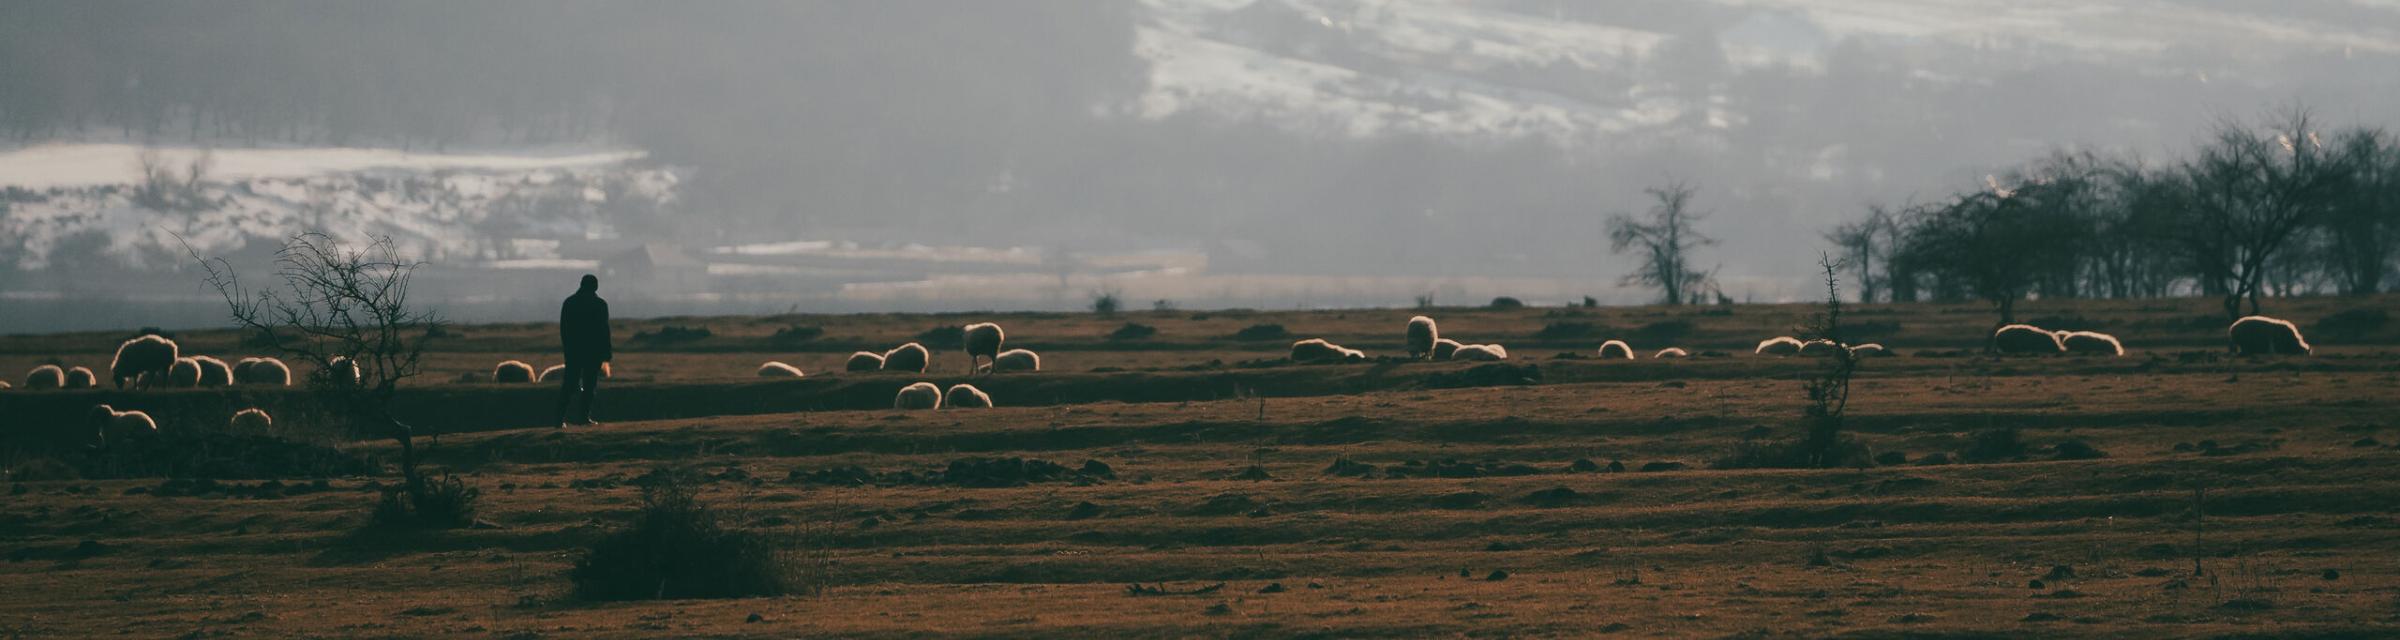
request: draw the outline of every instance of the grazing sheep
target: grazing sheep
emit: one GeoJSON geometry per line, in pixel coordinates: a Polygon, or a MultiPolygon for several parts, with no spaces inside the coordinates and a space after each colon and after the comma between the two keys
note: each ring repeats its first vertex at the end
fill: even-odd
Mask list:
{"type": "Polygon", "coordinates": [[[343,356],[336,356],[330,360],[324,368],[320,370],[320,375],[334,382],[352,386],[360,385],[363,380],[363,374],[360,368],[351,358],[343,356]]]}
{"type": "Polygon", "coordinates": [[[565,368],[563,364],[551,366],[542,370],[539,374],[538,381],[547,383],[557,381],[557,376],[562,375],[565,368]]]}
{"type": "Polygon", "coordinates": [[[1013,349],[998,354],[994,359],[991,366],[991,370],[996,372],[1005,371],[1039,371],[1041,366],[1040,356],[1032,351],[1024,349],[1013,349]]]}
{"type": "Polygon", "coordinates": [[[167,382],[170,387],[181,388],[189,388],[198,386],[202,376],[200,364],[196,359],[189,357],[178,357],[167,372],[167,382]]]}
{"type": "Polygon", "coordinates": [[[233,370],[235,381],[239,384],[251,385],[289,386],[291,379],[290,369],[281,360],[270,357],[257,357],[255,358],[244,358],[237,362],[233,370]]]}
{"type": "Polygon", "coordinates": [[[1426,358],[1432,356],[1439,338],[1438,326],[1433,319],[1423,315],[1411,317],[1407,322],[1405,336],[1409,357],[1413,359],[1426,358]]]}
{"type": "Polygon", "coordinates": [[[537,380],[537,375],[532,366],[524,362],[516,360],[506,360],[496,365],[491,375],[493,381],[501,383],[530,383],[537,380]]]}
{"type": "Polygon", "coordinates": [[[1348,348],[1345,347],[1340,349],[1341,357],[1342,361],[1352,363],[1366,362],[1368,358],[1367,354],[1361,350],[1348,348]]]}
{"type": "Polygon", "coordinates": [[[83,389],[96,387],[96,374],[89,368],[77,366],[65,370],[63,389],[83,389]]]}
{"type": "Polygon", "coordinates": [[[1505,348],[1500,345],[1480,344],[1462,345],[1455,350],[1452,356],[1452,360],[1469,361],[1495,361],[1504,360],[1508,358],[1505,348]]]}
{"type": "Polygon", "coordinates": [[[1602,359],[1635,359],[1636,357],[1629,344],[1621,340],[1610,340],[1603,343],[1598,350],[1598,356],[1602,359]]]}
{"type": "Polygon", "coordinates": [[[2229,338],[2236,353],[2244,355],[2309,355],[2313,350],[2294,323],[2271,317],[2254,315],[2239,319],[2228,327],[2229,338]]]}
{"type": "Polygon", "coordinates": [[[1849,347],[1854,358],[1873,357],[1884,357],[1892,354],[1884,346],[1878,343],[1867,343],[1849,347]]]}
{"type": "Polygon", "coordinates": [[[845,364],[845,371],[852,372],[869,372],[881,370],[884,364],[884,357],[879,354],[864,351],[855,353],[849,357],[845,364]]]}
{"type": "Polygon", "coordinates": [[[883,355],[882,371],[904,371],[921,373],[927,369],[930,361],[930,352],[919,343],[912,342],[901,345],[883,355]]]}
{"type": "Polygon", "coordinates": [[[221,359],[203,355],[196,355],[191,357],[200,368],[199,386],[206,387],[230,386],[235,382],[229,365],[221,359]]]}
{"type": "Polygon", "coordinates": [[[58,365],[45,364],[33,368],[27,376],[24,386],[27,390],[46,390],[63,388],[65,384],[65,377],[64,370],[58,365]]]}
{"type": "Polygon", "coordinates": [[[1462,344],[1454,340],[1443,338],[1435,341],[1431,351],[1433,360],[1450,360],[1454,358],[1455,352],[1462,344]]]}
{"type": "Polygon", "coordinates": [[[118,412],[109,404],[94,405],[90,414],[93,422],[94,434],[101,445],[137,441],[156,435],[158,431],[157,422],[141,410],[118,412]]]}
{"type": "Polygon", "coordinates": [[[1681,348],[1669,347],[1658,351],[1653,355],[1653,359],[1685,358],[1689,357],[1688,352],[1681,348]]]}
{"type": "Polygon", "coordinates": [[[1801,341],[1788,335],[1761,341],[1754,350],[1754,354],[1761,355],[1789,356],[1798,354],[1803,346],[1801,341]]]}
{"type": "Polygon", "coordinates": [[[941,388],[930,382],[917,382],[903,388],[895,395],[894,410],[925,409],[941,409],[943,392],[941,388]]]}
{"type": "Polygon", "coordinates": [[[996,360],[1005,340],[1005,333],[1001,327],[994,323],[978,323],[965,326],[962,331],[962,339],[964,350],[970,358],[968,371],[972,373],[977,370],[985,359],[996,360]]]}
{"type": "Polygon", "coordinates": [[[958,384],[950,387],[945,393],[941,403],[943,409],[986,408],[991,408],[993,404],[989,395],[981,390],[969,384],[958,384]]]}
{"type": "Polygon", "coordinates": [[[238,432],[260,432],[273,431],[273,420],[270,415],[261,409],[253,407],[241,410],[232,415],[228,424],[229,428],[238,432]]]}
{"type": "Polygon", "coordinates": [[[2118,339],[2108,334],[2089,331],[2065,331],[2059,333],[2059,338],[2068,352],[2078,354],[2121,356],[2125,353],[2118,339]]]}
{"type": "Polygon", "coordinates": [[[12,385],[6,381],[0,379],[0,390],[6,390],[11,389],[12,385]]]}
{"type": "Polygon", "coordinates": [[[1348,355],[1348,349],[1319,338],[1314,338],[1293,342],[1288,358],[1295,362],[1322,362],[1346,359],[1348,355]]]}
{"type": "Polygon", "coordinates": [[[1993,335],[1992,341],[1993,347],[2001,354],[2057,354],[2065,351],[2065,347],[2060,341],[2057,335],[2037,327],[2024,324],[2010,324],[1997,329],[1993,335]]]}
{"type": "Polygon", "coordinates": [[[756,376],[764,378],[799,378],[804,377],[804,372],[798,368],[779,361],[770,361],[761,365],[756,372],[756,376]]]}
{"type": "Polygon", "coordinates": [[[1802,343],[1795,355],[1803,357],[1826,357],[1831,356],[1841,351],[1843,346],[1830,340],[1820,339],[1814,339],[1802,343]]]}
{"type": "Polygon", "coordinates": [[[154,374],[153,380],[163,380],[180,354],[176,343],[164,337],[152,334],[146,334],[122,342],[111,364],[112,376],[115,387],[124,389],[129,381],[142,384],[142,374],[154,374]]]}

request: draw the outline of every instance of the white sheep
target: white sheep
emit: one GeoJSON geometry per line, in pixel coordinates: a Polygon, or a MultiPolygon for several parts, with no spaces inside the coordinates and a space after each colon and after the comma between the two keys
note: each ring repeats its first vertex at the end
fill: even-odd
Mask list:
{"type": "Polygon", "coordinates": [[[1854,358],[1873,357],[1884,357],[1890,355],[1889,349],[1878,343],[1866,343],[1848,347],[1854,358]]]}
{"type": "Polygon", "coordinates": [[[990,408],[994,405],[989,395],[983,391],[969,384],[958,384],[950,387],[945,393],[941,403],[941,408],[948,409],[983,408],[990,408]]]}
{"type": "Polygon", "coordinates": [[[496,365],[491,375],[493,381],[501,383],[531,383],[536,381],[538,377],[534,369],[530,364],[517,360],[504,360],[496,365]]]}
{"type": "Polygon", "coordinates": [[[1452,355],[1452,360],[1467,361],[1496,361],[1508,359],[1506,349],[1500,345],[1484,344],[1475,344],[1459,346],[1452,355]]]}
{"type": "Polygon", "coordinates": [[[994,372],[1011,371],[1039,371],[1041,367],[1041,361],[1038,353],[1025,349],[1012,349],[999,354],[994,358],[991,368],[994,372]]]}
{"type": "Polygon", "coordinates": [[[2035,326],[2024,324],[2011,324],[2000,327],[1993,335],[1992,344],[1997,351],[2004,354],[2057,354],[2065,351],[2065,347],[2060,341],[2058,335],[2035,326]]]}
{"type": "Polygon", "coordinates": [[[1431,357],[1435,351],[1435,346],[1440,339],[1438,327],[1434,320],[1426,316],[1419,315],[1409,319],[1406,324],[1405,339],[1409,357],[1415,359],[1431,357]]]}
{"type": "Polygon", "coordinates": [[[170,387],[181,388],[189,388],[198,386],[202,376],[200,365],[196,359],[189,357],[178,357],[167,371],[167,382],[170,387]]]}
{"type": "Polygon", "coordinates": [[[158,433],[157,423],[147,414],[141,411],[117,411],[109,404],[94,405],[91,415],[94,429],[93,434],[102,445],[133,442],[154,436],[158,433]]]}
{"type": "Polygon", "coordinates": [[[2058,334],[2061,341],[2068,352],[2078,354],[2121,356],[2125,353],[2118,339],[2108,334],[2090,331],[2063,331],[2058,334]]]}
{"type": "Polygon", "coordinates": [[[1812,339],[1802,343],[1795,355],[1803,357],[1829,357],[1841,351],[1843,346],[1833,341],[1824,339],[1812,339]]]}
{"type": "Polygon", "coordinates": [[[887,371],[903,371],[921,373],[927,369],[930,361],[930,352],[919,343],[912,342],[901,345],[884,354],[881,369],[887,371]]]}
{"type": "Polygon", "coordinates": [[[62,388],[69,389],[81,389],[92,388],[96,386],[96,375],[91,369],[79,366],[66,369],[62,388]]]}
{"type": "Polygon", "coordinates": [[[238,432],[268,432],[273,430],[273,419],[267,412],[255,407],[241,409],[230,417],[228,425],[229,429],[238,432]]]}
{"type": "Polygon", "coordinates": [[[894,404],[894,410],[941,409],[943,390],[931,382],[917,382],[904,387],[897,392],[894,404]]]}
{"type": "Polygon", "coordinates": [[[969,357],[968,371],[972,373],[978,370],[986,359],[995,361],[1005,341],[1005,333],[999,325],[987,322],[968,325],[962,329],[962,339],[964,350],[969,357]]]}
{"type": "Polygon", "coordinates": [[[1668,347],[1660,350],[1653,355],[1653,359],[1687,358],[1689,354],[1686,350],[1674,347],[1668,347]]]}
{"type": "Polygon", "coordinates": [[[799,378],[804,377],[804,372],[797,367],[778,361],[770,361],[761,365],[756,372],[756,376],[764,378],[799,378]]]}
{"type": "Polygon", "coordinates": [[[23,386],[28,390],[43,390],[58,389],[64,387],[65,381],[65,372],[59,365],[43,364],[30,370],[23,386]]]}
{"type": "MultiPolygon", "coordinates": [[[[1329,342],[1319,337],[1293,342],[1288,358],[1294,362],[1322,362],[1344,360],[1349,358],[1351,350],[1329,342]]],[[[1363,352],[1358,355],[1363,359],[1363,352]]]]}
{"type": "Polygon", "coordinates": [[[236,384],[255,385],[289,386],[291,379],[290,368],[279,359],[268,357],[250,357],[239,359],[232,368],[236,384]]]}
{"type": "Polygon", "coordinates": [[[2314,351],[2296,325],[2287,321],[2271,317],[2254,315],[2241,318],[2228,327],[2228,336],[2237,354],[2248,355],[2308,355],[2314,351]]]}
{"type": "Polygon", "coordinates": [[[191,358],[197,363],[200,369],[199,386],[205,387],[232,386],[234,380],[230,365],[218,358],[202,355],[196,355],[191,358]]]}
{"type": "Polygon", "coordinates": [[[345,356],[336,356],[327,361],[326,366],[319,371],[319,375],[331,382],[349,386],[355,386],[363,383],[363,372],[354,360],[345,356]]]}
{"type": "Polygon", "coordinates": [[[143,374],[153,374],[152,380],[163,380],[180,355],[177,344],[172,340],[153,334],[146,334],[122,342],[111,364],[112,377],[115,387],[124,389],[129,381],[143,385],[143,374]]]}
{"type": "Polygon", "coordinates": [[[1803,343],[1798,339],[1787,336],[1781,336],[1761,341],[1754,350],[1754,354],[1761,355],[1788,356],[1795,355],[1799,353],[1803,343]]]}
{"type": "Polygon", "coordinates": [[[1434,342],[1431,353],[1433,360],[1444,361],[1453,359],[1456,350],[1462,345],[1457,341],[1441,337],[1434,342]]]}
{"type": "Polygon", "coordinates": [[[1598,357],[1602,359],[1636,359],[1634,353],[1629,344],[1621,340],[1610,340],[1603,343],[1598,350],[1598,357]]]}
{"type": "Polygon", "coordinates": [[[552,382],[557,381],[559,376],[563,375],[565,367],[562,363],[545,368],[538,375],[538,382],[552,382]]]}
{"type": "Polygon", "coordinates": [[[852,354],[845,363],[845,371],[852,372],[869,372],[881,370],[884,364],[884,357],[880,354],[862,351],[852,354]]]}

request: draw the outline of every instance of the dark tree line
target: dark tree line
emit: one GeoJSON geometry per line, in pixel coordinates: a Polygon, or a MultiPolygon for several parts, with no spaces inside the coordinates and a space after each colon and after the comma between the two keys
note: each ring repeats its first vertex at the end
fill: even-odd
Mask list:
{"type": "Polygon", "coordinates": [[[2388,290],[2400,249],[2400,147],[2384,130],[2369,128],[2326,129],[2305,109],[2292,109],[2259,121],[2226,120],[2215,126],[2186,159],[2161,165],[2089,153],[2056,152],[1939,202],[1870,209],[1867,216],[1825,233],[1851,264],[1865,301],[1985,301],[1993,304],[2004,322],[2013,322],[2016,303],[2029,298],[2125,298],[2194,295],[2221,297],[2228,319],[2261,311],[2261,297],[2325,293],[2364,294],[2388,290]]]}

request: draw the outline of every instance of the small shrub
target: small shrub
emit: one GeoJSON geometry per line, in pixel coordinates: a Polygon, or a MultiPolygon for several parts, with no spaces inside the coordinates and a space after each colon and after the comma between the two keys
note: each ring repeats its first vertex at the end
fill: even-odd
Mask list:
{"type": "Polygon", "coordinates": [[[960,349],[964,347],[964,331],[962,326],[941,326],[929,329],[916,335],[915,340],[930,349],[939,351],[960,349]]]}
{"type": "Polygon", "coordinates": [[[1979,430],[1973,433],[1966,448],[1960,452],[1960,459],[1971,462],[1988,462],[2019,459],[2024,455],[2026,448],[2022,440],[2020,431],[2012,426],[1979,430]]]}
{"type": "Polygon", "coordinates": [[[1589,309],[1597,308],[1599,305],[1597,299],[1589,295],[1581,297],[1581,307],[1589,309]]]}
{"type": "Polygon", "coordinates": [[[713,331],[704,326],[691,327],[674,325],[666,325],[653,332],[637,331],[631,339],[634,341],[667,343],[696,341],[713,336],[713,331]]]}
{"type": "Polygon", "coordinates": [[[1421,310],[1434,308],[1435,304],[1435,296],[1431,293],[1427,293],[1414,296],[1415,308],[1421,310]]]}
{"type": "Polygon", "coordinates": [[[451,475],[446,474],[438,479],[428,479],[419,491],[411,492],[404,486],[385,488],[371,518],[371,524],[377,528],[396,529],[451,529],[467,527],[473,523],[480,490],[451,475]]]}
{"type": "Polygon", "coordinates": [[[1093,293],[1090,308],[1093,313],[1104,316],[1116,314],[1121,308],[1122,304],[1120,295],[1113,291],[1100,291],[1093,293]]]}
{"type": "Polygon", "coordinates": [[[1236,332],[1233,337],[1238,340],[1273,340],[1287,338],[1291,335],[1282,324],[1259,324],[1247,327],[1236,332]]]}
{"type": "Polygon", "coordinates": [[[1151,311],[1161,313],[1170,313],[1177,310],[1177,306],[1172,300],[1164,299],[1154,300],[1151,311]]]}
{"type": "Polygon", "coordinates": [[[821,327],[812,325],[790,325],[786,327],[777,329],[770,338],[770,342],[780,345],[789,345],[807,342],[822,336],[825,332],[821,327]]]}
{"type": "Polygon", "coordinates": [[[1504,310],[1521,309],[1526,306],[1524,302],[1517,298],[1506,296],[1493,298],[1486,308],[1497,310],[1504,310]]]}
{"type": "Polygon", "coordinates": [[[1140,340],[1154,336],[1158,331],[1154,326],[1128,322],[1110,333],[1108,337],[1112,340],[1140,340]]]}
{"type": "Polygon", "coordinates": [[[642,490],[642,504],[631,523],[603,537],[585,550],[568,573],[577,598],[606,601],[653,599],[730,598],[812,593],[822,587],[805,579],[801,558],[763,532],[727,527],[716,512],[697,498],[696,483],[676,473],[651,473],[642,490]]]}

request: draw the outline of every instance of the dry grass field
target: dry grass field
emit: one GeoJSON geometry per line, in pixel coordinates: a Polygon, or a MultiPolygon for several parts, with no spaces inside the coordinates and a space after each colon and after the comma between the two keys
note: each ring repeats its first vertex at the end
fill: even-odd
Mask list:
{"type": "MultiPolygon", "coordinates": [[[[481,489],[476,528],[395,532],[368,526],[379,488],[397,481],[391,440],[346,437],[290,410],[275,435],[339,460],[284,464],[256,449],[178,451],[210,465],[119,464],[66,444],[91,403],[150,410],[167,430],[218,430],[238,406],[302,407],[297,390],[0,391],[0,453],[12,476],[0,512],[0,637],[1339,637],[1518,636],[2389,637],[2400,635],[2400,329],[2370,318],[2400,310],[2400,297],[2278,300],[2271,311],[2311,329],[2314,357],[2227,357],[2214,301],[2034,302],[2020,316],[2055,327],[2106,330],[2126,339],[2125,357],[1993,358],[1976,353],[1993,317],[1979,305],[1876,305],[1855,309],[1850,326],[1898,355],[1866,360],[1850,404],[1849,431],[1883,463],[1831,470],[1719,468],[1746,445],[1792,438],[1817,361],[1750,356],[1749,345],[1802,323],[1812,307],[1433,310],[1447,337],[1509,346],[1504,364],[1399,362],[1405,310],[675,318],[619,322],[620,353],[594,429],[547,429],[552,387],[475,381],[500,359],[557,362],[549,325],[464,326],[435,341],[428,373],[401,394],[430,466],[481,489]],[[587,546],[632,518],[646,483],[664,472],[685,476],[730,524],[774,533],[793,569],[821,594],[731,599],[601,602],[575,597],[567,573],[587,546]],[[963,355],[939,349],[929,374],[841,374],[840,359],[983,319],[1007,326],[1011,345],[1041,351],[1046,370],[978,378],[998,409],[903,413],[884,408],[902,384],[967,380],[963,355]],[[1286,344],[1320,336],[1380,357],[1364,364],[1296,365],[1280,361],[1286,344]],[[1683,361],[1599,361],[1588,356],[1608,338],[1702,354],[1683,361]],[[751,372],[769,358],[806,369],[801,380],[760,380],[751,372]],[[665,326],[708,329],[659,340],[665,326]]],[[[0,336],[0,369],[13,377],[51,358],[103,371],[118,335],[0,336]]],[[[235,335],[184,331],[186,349],[230,358],[247,354],[235,335]]]]}

